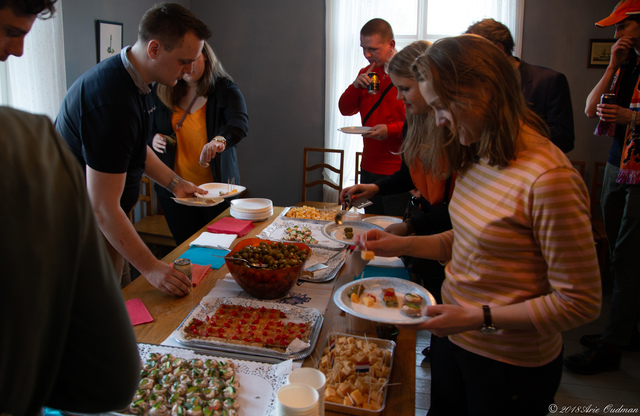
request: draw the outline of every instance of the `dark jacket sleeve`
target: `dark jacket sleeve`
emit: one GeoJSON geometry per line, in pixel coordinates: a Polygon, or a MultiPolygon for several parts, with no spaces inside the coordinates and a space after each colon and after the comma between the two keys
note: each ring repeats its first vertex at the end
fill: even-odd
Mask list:
{"type": "Polygon", "coordinates": [[[409,169],[403,155],[402,159],[401,168],[392,174],[374,183],[379,186],[379,195],[391,195],[409,191],[415,188],[415,186],[412,180],[409,169]]]}
{"type": "Polygon", "coordinates": [[[227,147],[235,146],[241,140],[247,136],[249,126],[247,108],[243,95],[235,82],[225,78],[218,80],[214,93],[210,98],[209,108],[207,122],[207,128],[209,135],[209,140],[218,135],[224,136],[227,141],[227,147]],[[209,111],[214,111],[215,115],[213,118],[209,115],[209,111]],[[215,100],[211,103],[211,97],[215,100]]]}
{"type": "Polygon", "coordinates": [[[520,60],[520,70],[523,93],[528,106],[545,121],[550,131],[550,140],[564,152],[567,153],[573,149],[575,139],[573,113],[569,86],[566,75],[548,68],[532,65],[520,60]]]}

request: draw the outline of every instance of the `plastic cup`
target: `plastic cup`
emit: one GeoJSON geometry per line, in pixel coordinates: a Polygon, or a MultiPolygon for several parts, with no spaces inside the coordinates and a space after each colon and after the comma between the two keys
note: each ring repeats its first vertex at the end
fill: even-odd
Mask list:
{"type": "Polygon", "coordinates": [[[299,383],[292,383],[283,386],[277,391],[276,398],[276,414],[279,416],[314,416],[318,415],[319,409],[319,396],[317,390],[307,384],[299,383]]]}
{"type": "Polygon", "coordinates": [[[348,211],[343,215],[343,220],[346,222],[356,222],[361,220],[361,214],[357,212],[352,211],[348,211]]]}
{"type": "Polygon", "coordinates": [[[324,399],[326,387],[326,376],[320,370],[310,367],[302,367],[294,370],[289,374],[287,379],[290,384],[299,383],[306,384],[313,388],[318,392],[319,398],[319,415],[324,415],[324,399]]]}
{"type": "Polygon", "coordinates": [[[375,326],[373,321],[368,320],[346,313],[346,329],[348,333],[356,335],[360,335],[369,334],[375,331],[375,326]]]}

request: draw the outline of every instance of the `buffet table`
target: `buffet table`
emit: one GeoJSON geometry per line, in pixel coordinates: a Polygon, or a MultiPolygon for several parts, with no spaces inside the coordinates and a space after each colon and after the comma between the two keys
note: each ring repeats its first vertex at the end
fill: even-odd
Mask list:
{"type": "MultiPolygon", "coordinates": [[[[135,326],[134,331],[139,343],[160,344],[164,342],[198,304],[216,285],[217,281],[223,279],[228,272],[225,264],[219,269],[210,271],[201,283],[194,288],[191,294],[181,298],[168,295],[155,288],[143,277],[138,278],[122,290],[125,300],[141,299],[153,318],[153,322],[135,326]]],[[[384,415],[413,415],[415,411],[415,332],[401,329],[398,336],[391,378],[385,408],[384,415]]],[[[344,314],[331,300],[324,315],[324,323],[314,352],[304,360],[302,366],[314,366],[328,333],[332,331],[346,332],[346,319],[344,314]]],[[[274,207],[272,216],[265,221],[255,223],[255,227],[241,239],[255,237],[283,211],[284,207],[274,207]]],[[[203,227],[200,231],[176,248],[162,260],[170,264],[189,248],[189,244],[207,228],[203,227]]],[[[342,272],[333,280],[326,283],[315,283],[319,285],[329,285],[334,289],[351,281],[351,277],[342,272]]],[[[230,215],[228,209],[211,222],[230,215]]],[[[340,415],[327,410],[326,415],[340,415]]],[[[213,350],[210,355],[217,355],[213,350]]]]}

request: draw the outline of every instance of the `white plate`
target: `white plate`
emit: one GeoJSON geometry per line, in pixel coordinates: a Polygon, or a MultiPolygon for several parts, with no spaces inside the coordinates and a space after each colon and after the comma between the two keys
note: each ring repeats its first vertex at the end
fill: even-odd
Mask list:
{"type": "Polygon", "coordinates": [[[341,225],[338,225],[334,222],[328,223],[321,229],[324,236],[334,241],[349,244],[353,244],[355,240],[346,238],[344,228],[351,227],[353,231],[353,235],[363,234],[370,230],[375,229],[383,230],[383,228],[376,224],[368,222],[358,221],[343,221],[341,225]]]}
{"type": "Polygon", "coordinates": [[[347,284],[337,289],[334,294],[333,299],[335,304],[342,310],[350,314],[360,318],[382,323],[397,324],[414,324],[427,321],[430,318],[424,314],[425,306],[432,305],[436,303],[432,295],[423,287],[410,281],[402,279],[390,277],[380,277],[378,278],[367,278],[354,281],[347,284]],[[400,312],[400,307],[387,307],[382,303],[382,297],[381,290],[384,288],[394,288],[400,306],[405,294],[410,293],[414,293],[422,296],[425,301],[422,308],[422,316],[418,317],[408,317],[400,312]],[[369,307],[359,303],[352,303],[348,294],[347,294],[353,286],[361,283],[364,287],[364,293],[369,293],[376,297],[376,301],[373,306],[369,307]]]}
{"type": "Polygon", "coordinates": [[[253,213],[263,213],[272,210],[273,206],[272,201],[268,199],[258,198],[244,198],[242,199],[237,199],[230,201],[231,208],[232,208],[238,212],[253,213]]]}
{"type": "Polygon", "coordinates": [[[206,198],[193,197],[189,198],[179,198],[171,197],[175,202],[182,205],[200,207],[212,207],[218,205],[224,201],[224,197],[206,198]]]}
{"type": "Polygon", "coordinates": [[[238,196],[246,190],[246,187],[239,185],[232,185],[225,183],[208,183],[197,186],[200,188],[207,190],[207,194],[203,195],[196,194],[196,196],[208,198],[220,197],[227,198],[238,196]],[[234,190],[238,191],[228,194],[226,194],[230,190],[234,190]],[[220,192],[225,193],[225,195],[220,195],[220,192]]]}
{"type": "Polygon", "coordinates": [[[390,225],[398,223],[400,223],[403,221],[401,218],[386,216],[375,216],[373,217],[367,217],[363,219],[363,221],[375,224],[383,228],[383,229],[390,225]]]}
{"type": "Polygon", "coordinates": [[[344,133],[351,134],[363,134],[368,133],[371,129],[371,127],[361,126],[354,126],[352,127],[344,127],[337,129],[340,131],[344,133]]]}
{"type": "Polygon", "coordinates": [[[230,215],[236,219],[253,221],[258,222],[263,221],[270,217],[273,213],[273,209],[265,213],[250,213],[238,212],[232,209],[230,211],[230,215]]]}
{"type": "Polygon", "coordinates": [[[275,414],[276,402],[276,392],[282,385],[286,384],[287,376],[292,370],[291,361],[284,361],[278,364],[269,364],[243,360],[212,356],[188,349],[148,344],[138,344],[139,354],[144,363],[149,352],[156,352],[162,354],[169,354],[188,360],[199,358],[204,361],[208,359],[214,359],[233,362],[236,369],[236,375],[240,384],[237,400],[240,405],[240,415],[266,415],[275,414]]]}

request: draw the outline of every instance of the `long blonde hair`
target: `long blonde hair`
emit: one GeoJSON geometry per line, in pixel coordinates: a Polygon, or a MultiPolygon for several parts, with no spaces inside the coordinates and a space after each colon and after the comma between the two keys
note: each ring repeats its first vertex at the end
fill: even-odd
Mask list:
{"type": "Polygon", "coordinates": [[[461,35],[461,36],[437,40],[414,64],[413,71],[420,82],[428,82],[444,106],[452,113],[452,128],[432,126],[427,136],[430,152],[421,152],[421,160],[426,170],[438,174],[454,171],[463,172],[481,158],[486,158],[491,166],[506,167],[517,155],[520,140],[519,135],[522,125],[528,125],[540,134],[549,137],[548,129],[543,120],[527,107],[522,93],[519,75],[515,67],[503,52],[489,41],[477,35],[461,35]],[[459,142],[456,111],[467,109],[480,114],[484,120],[478,141],[465,147],[459,142]]]}
{"type": "MultiPolygon", "coordinates": [[[[413,167],[415,161],[419,159],[421,153],[428,150],[424,144],[424,136],[429,129],[428,126],[434,122],[432,110],[429,108],[427,112],[420,114],[413,114],[409,111],[406,111],[407,131],[401,150],[408,166],[413,167]]],[[[408,45],[398,52],[390,61],[388,67],[388,72],[400,77],[416,80],[415,74],[411,71],[415,60],[427,50],[431,44],[430,42],[419,40],[408,45]]]]}
{"type": "MultiPolygon", "coordinates": [[[[209,44],[205,40],[202,52],[205,59],[205,65],[202,77],[198,80],[197,93],[200,96],[206,96],[212,93],[218,80],[222,78],[233,79],[225,70],[209,44]]],[[[180,102],[187,92],[187,83],[181,78],[174,87],[170,87],[160,84],[157,85],[157,95],[164,104],[173,111],[177,110],[180,102]]]]}

